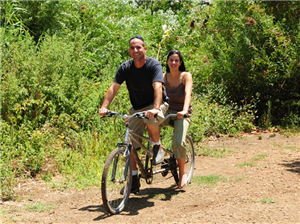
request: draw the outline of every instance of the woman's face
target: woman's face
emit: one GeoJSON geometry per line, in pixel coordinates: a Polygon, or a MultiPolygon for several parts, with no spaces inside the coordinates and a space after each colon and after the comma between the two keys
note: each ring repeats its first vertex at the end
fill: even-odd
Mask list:
{"type": "Polygon", "coordinates": [[[173,54],[169,57],[167,61],[167,65],[169,66],[170,71],[173,70],[179,70],[179,66],[181,65],[181,61],[179,55],[175,53],[176,54],[173,54]]]}

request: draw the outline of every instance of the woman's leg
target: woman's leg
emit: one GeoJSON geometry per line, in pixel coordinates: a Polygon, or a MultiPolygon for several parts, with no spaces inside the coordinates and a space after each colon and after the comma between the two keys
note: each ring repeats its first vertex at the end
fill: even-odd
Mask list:
{"type": "Polygon", "coordinates": [[[177,159],[177,160],[179,168],[179,181],[178,186],[180,189],[185,187],[187,183],[187,175],[186,175],[184,170],[185,164],[185,158],[181,158],[177,159]]]}
{"type": "Polygon", "coordinates": [[[179,181],[178,185],[180,189],[181,188],[185,187],[187,183],[186,182],[187,177],[184,169],[185,165],[186,149],[185,147],[186,143],[185,141],[187,133],[190,123],[190,119],[188,118],[186,119],[178,119],[174,121],[174,130],[173,141],[172,146],[174,151],[175,157],[177,160],[179,168],[179,181]]]}

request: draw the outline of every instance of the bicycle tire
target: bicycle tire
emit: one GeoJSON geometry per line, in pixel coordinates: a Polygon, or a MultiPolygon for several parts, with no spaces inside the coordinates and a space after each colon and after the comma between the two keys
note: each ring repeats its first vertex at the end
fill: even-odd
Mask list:
{"type": "Polygon", "coordinates": [[[178,169],[178,165],[176,159],[173,157],[171,157],[169,162],[169,166],[170,166],[171,173],[174,179],[176,184],[178,184],[179,180],[178,169]]]}
{"type": "Polygon", "coordinates": [[[185,172],[187,175],[187,184],[189,184],[190,183],[193,176],[194,169],[195,163],[195,153],[194,146],[192,138],[188,135],[186,137],[186,157],[185,168],[185,172]]]}
{"type": "Polygon", "coordinates": [[[103,170],[101,187],[103,204],[105,208],[109,213],[113,215],[122,212],[129,198],[131,188],[132,180],[132,172],[130,164],[130,155],[124,156],[125,147],[118,147],[110,153],[105,163],[104,170],[103,170]],[[126,174],[125,168],[127,163],[128,170],[126,174]]]}

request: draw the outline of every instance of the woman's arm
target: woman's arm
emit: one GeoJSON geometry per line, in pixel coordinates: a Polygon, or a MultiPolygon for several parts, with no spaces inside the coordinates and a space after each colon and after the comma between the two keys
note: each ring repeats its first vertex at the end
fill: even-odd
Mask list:
{"type": "Polygon", "coordinates": [[[188,113],[189,108],[191,104],[192,85],[193,83],[192,77],[191,73],[187,72],[185,72],[183,79],[183,83],[185,86],[185,97],[184,102],[183,109],[180,113],[183,115],[187,113],[188,113]]]}

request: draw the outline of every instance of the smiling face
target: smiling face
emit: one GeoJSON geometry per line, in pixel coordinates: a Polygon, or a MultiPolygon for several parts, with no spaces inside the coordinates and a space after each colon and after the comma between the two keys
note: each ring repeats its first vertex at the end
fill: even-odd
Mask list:
{"type": "Polygon", "coordinates": [[[175,70],[179,70],[179,68],[181,64],[181,60],[179,55],[175,53],[176,54],[172,54],[168,59],[167,62],[168,68],[169,66],[170,71],[175,70]]]}
{"type": "Polygon", "coordinates": [[[135,38],[130,41],[129,52],[130,56],[132,57],[134,61],[144,61],[146,57],[146,46],[144,46],[144,42],[141,40],[137,38],[135,38]]]}

